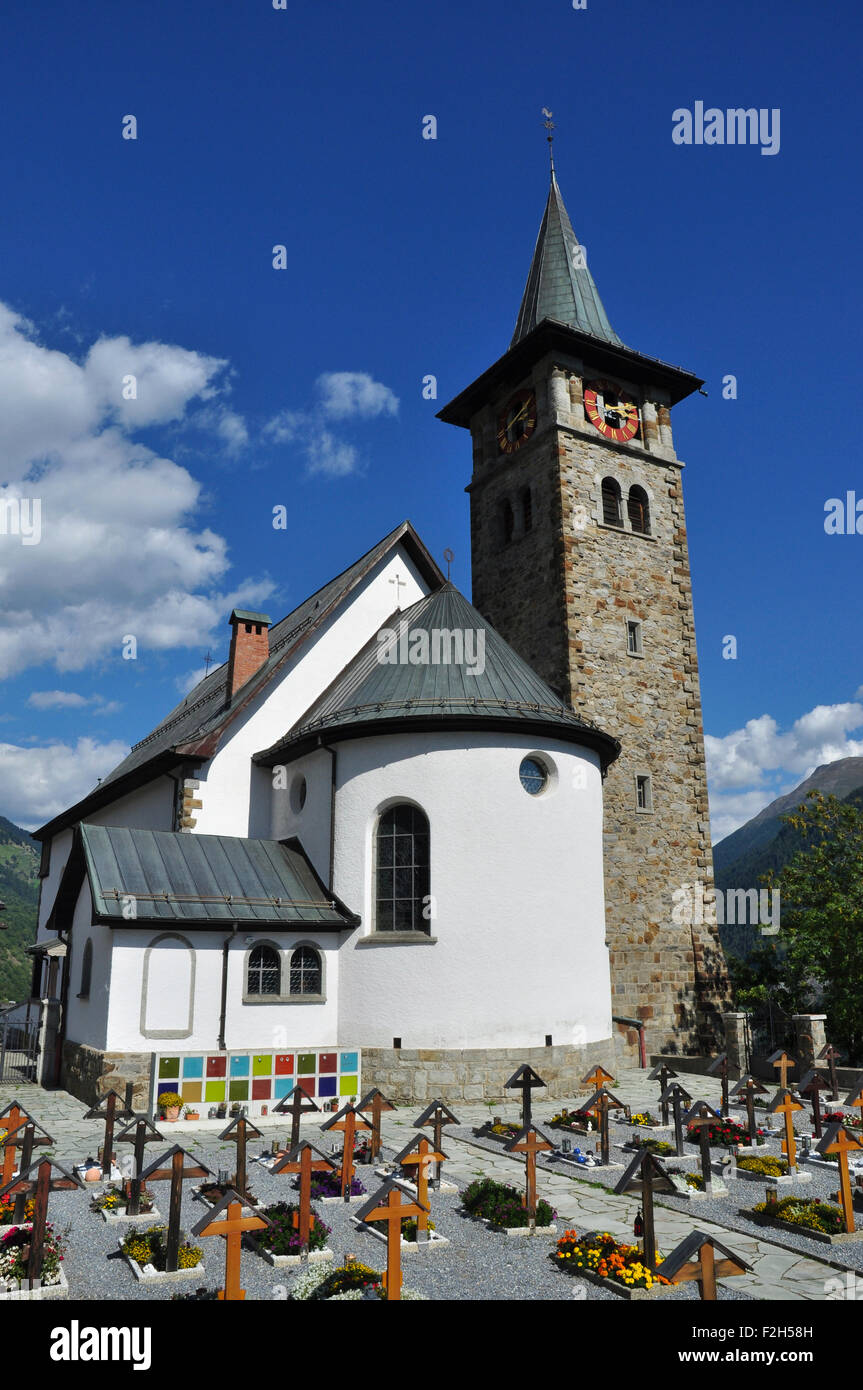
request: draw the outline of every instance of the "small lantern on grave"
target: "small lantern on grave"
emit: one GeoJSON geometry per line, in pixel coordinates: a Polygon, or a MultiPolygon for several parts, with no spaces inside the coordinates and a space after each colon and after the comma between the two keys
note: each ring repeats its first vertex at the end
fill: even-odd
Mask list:
{"type": "Polygon", "coordinates": [[[634,1236],[639,1239],[644,1235],[644,1222],[642,1209],[640,1207],[636,1214],[634,1222],[633,1231],[634,1236]]]}

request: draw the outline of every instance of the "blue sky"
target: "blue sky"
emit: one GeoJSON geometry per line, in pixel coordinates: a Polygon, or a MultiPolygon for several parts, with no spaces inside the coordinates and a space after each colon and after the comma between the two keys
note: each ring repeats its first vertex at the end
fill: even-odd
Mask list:
{"type": "Polygon", "coordinates": [[[555,111],[558,180],[612,323],[627,345],[698,372],[708,390],[675,408],[675,437],[685,485],[715,833],[726,833],[820,762],[863,750],[858,603],[863,536],[824,534],[825,500],[863,489],[856,399],[860,369],[858,90],[852,58],[863,37],[860,10],[848,0],[821,9],[797,2],[711,6],[612,0],[477,3],[272,5],[272,0],[35,6],[8,0],[0,26],[2,223],[0,227],[0,472],[13,490],[44,497],[44,537],[38,546],[0,535],[0,811],[32,827],[85,792],[182,694],[207,651],[224,660],[233,603],[284,613],[408,515],[435,554],[455,550],[454,580],[469,593],[468,436],[435,420],[435,411],[507,348],[548,189],[542,105],[555,111]],[[781,111],[781,148],[674,144],[671,113],[698,102],[781,111]],[[139,400],[116,399],[126,368],[139,376],[139,400]],[[138,633],[138,661],[121,660],[121,638],[138,633]],[[422,400],[425,374],[438,376],[438,401],[422,400]],[[722,376],[737,376],[738,400],[722,400],[722,376]],[[271,528],[274,505],[288,506],[287,530],[271,528]],[[724,635],[737,636],[738,660],[722,660],[724,635]],[[426,114],[437,116],[438,139],[421,138],[426,114]],[[272,269],[275,244],[286,246],[288,269],[272,269]],[[126,115],[137,117],[137,140],[121,138],[126,115]]]}

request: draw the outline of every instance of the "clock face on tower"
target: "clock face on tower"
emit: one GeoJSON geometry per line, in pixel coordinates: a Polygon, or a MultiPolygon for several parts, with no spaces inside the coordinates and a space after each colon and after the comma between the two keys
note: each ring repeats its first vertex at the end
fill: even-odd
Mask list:
{"type": "Polygon", "coordinates": [[[501,453],[512,453],[526,443],[535,429],[537,420],[536,397],[532,390],[521,390],[510,399],[500,414],[498,422],[498,443],[501,453]]]}
{"type": "Polygon", "coordinates": [[[594,381],[585,383],[584,394],[584,408],[588,419],[604,437],[620,442],[630,441],[637,433],[639,428],[639,413],[637,405],[628,398],[628,394],[608,381],[594,381]]]}

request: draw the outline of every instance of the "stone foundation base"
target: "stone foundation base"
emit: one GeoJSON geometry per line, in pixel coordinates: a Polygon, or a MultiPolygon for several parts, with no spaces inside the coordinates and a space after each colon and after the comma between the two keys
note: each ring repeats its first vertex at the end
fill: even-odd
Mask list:
{"type": "Polygon", "coordinates": [[[114,1089],[125,1097],[127,1084],[132,1083],[132,1109],[139,1113],[148,1112],[150,1105],[151,1068],[151,1053],[139,1053],[105,1052],[87,1045],[66,1040],[63,1044],[61,1067],[60,1086],[76,1098],[91,1106],[96,1105],[109,1090],[114,1089]]]}
{"type": "Polygon", "coordinates": [[[522,1063],[530,1065],[546,1083],[546,1089],[533,1092],[536,1100],[571,1098],[585,1090],[580,1079],[597,1063],[613,1070],[614,1050],[612,1039],[582,1046],[451,1050],[362,1048],[363,1090],[378,1088],[395,1103],[427,1103],[436,1097],[447,1103],[465,1101],[515,1100],[520,1093],[504,1090],[504,1084],[522,1063]]]}

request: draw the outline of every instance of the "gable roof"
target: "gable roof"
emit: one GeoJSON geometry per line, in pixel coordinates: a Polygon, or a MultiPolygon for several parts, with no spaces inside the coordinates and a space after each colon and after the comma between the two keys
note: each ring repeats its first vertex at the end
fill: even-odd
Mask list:
{"type": "Polygon", "coordinates": [[[327,691],[319,697],[281,741],[253,756],[257,763],[272,766],[291,748],[295,755],[323,735],[330,739],[341,739],[394,731],[404,726],[469,728],[494,727],[540,732],[596,748],[605,767],[619,753],[619,744],[609,735],[579,717],[552,691],[449,581],[389,621],[347,666],[327,691]],[[429,656],[416,664],[408,658],[415,635],[425,642],[429,656]],[[447,639],[453,634],[462,641],[464,659],[450,660],[452,651],[447,639]],[[441,659],[435,662],[433,636],[440,633],[438,655],[441,659]],[[470,634],[475,661],[471,662],[465,635],[470,634]],[[395,641],[386,634],[399,634],[395,641]]]}
{"type": "Polygon", "coordinates": [[[230,699],[228,692],[228,662],[214,669],[112,770],[84,799],[34,832],[34,838],[45,840],[149,780],[185,762],[197,764],[213,755],[226,729],[253,698],[265,688],[294,653],[346,602],[360,583],[392,549],[401,544],[431,588],[444,582],[441,571],[407,519],[345,570],[312,595],[269,630],[269,659],[230,699]]]}

